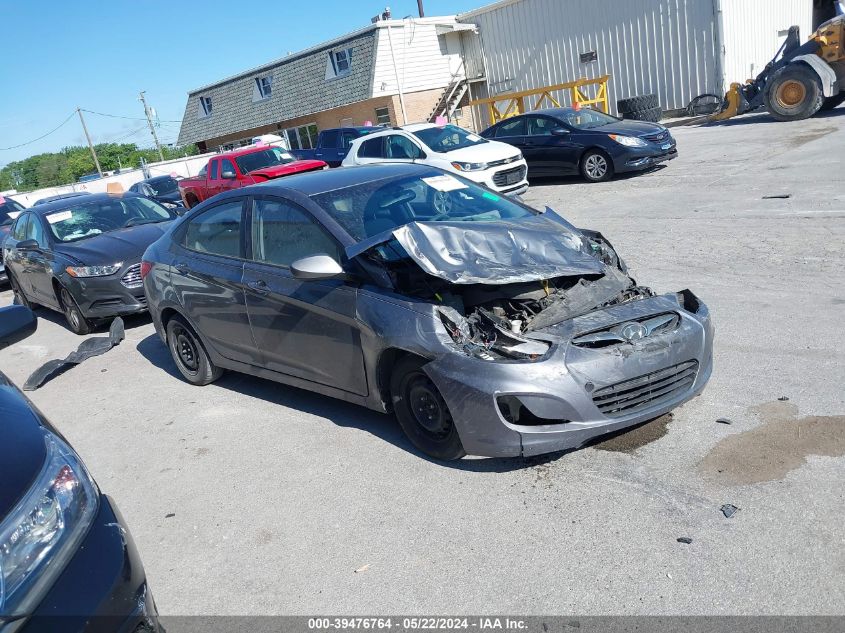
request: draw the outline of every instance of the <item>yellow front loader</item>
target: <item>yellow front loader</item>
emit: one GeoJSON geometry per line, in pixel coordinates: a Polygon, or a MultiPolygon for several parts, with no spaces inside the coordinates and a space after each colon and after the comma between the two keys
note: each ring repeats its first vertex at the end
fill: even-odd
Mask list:
{"type": "Polygon", "coordinates": [[[845,101],[845,16],[839,16],[822,24],[806,43],[801,44],[798,26],[791,27],[784,43],[773,59],[755,79],[749,79],[745,84],[733,83],[724,98],[721,111],[712,116],[710,120],[722,120],[763,107],[777,120],[786,121],[805,119],[814,115],[820,110],[830,109],[845,101]]]}

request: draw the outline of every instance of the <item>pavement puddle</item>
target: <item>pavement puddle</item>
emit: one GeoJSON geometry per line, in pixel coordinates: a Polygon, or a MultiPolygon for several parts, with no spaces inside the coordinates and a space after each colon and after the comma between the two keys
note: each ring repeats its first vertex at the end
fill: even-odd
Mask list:
{"type": "Polygon", "coordinates": [[[770,402],[750,409],[763,422],[758,427],[741,433],[731,435],[721,440],[699,464],[699,470],[705,475],[727,485],[746,485],[783,479],[788,473],[804,464],[808,455],[836,457],[845,455],[845,416],[812,416],[798,417],[798,408],[788,402],[770,402]]]}

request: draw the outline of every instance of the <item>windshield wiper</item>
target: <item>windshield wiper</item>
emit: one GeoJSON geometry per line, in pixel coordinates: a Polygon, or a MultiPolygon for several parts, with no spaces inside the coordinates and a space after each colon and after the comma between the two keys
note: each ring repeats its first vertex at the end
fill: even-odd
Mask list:
{"type": "Polygon", "coordinates": [[[167,218],[161,219],[148,219],[135,217],[129,219],[124,225],[124,227],[128,227],[141,225],[145,224],[162,222],[167,220],[167,218]]]}

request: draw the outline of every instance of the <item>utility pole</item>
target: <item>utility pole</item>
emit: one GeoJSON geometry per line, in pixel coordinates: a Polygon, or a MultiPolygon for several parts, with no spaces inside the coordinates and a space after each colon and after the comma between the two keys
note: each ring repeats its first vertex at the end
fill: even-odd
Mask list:
{"type": "Polygon", "coordinates": [[[87,140],[88,145],[94,161],[96,167],[101,179],[103,176],[103,172],[100,165],[95,149],[93,145],[84,120],[81,109],[78,106],[77,111],[81,124],[87,140]]]}
{"type": "Polygon", "coordinates": [[[418,9],[419,17],[421,18],[425,17],[424,12],[423,4],[423,0],[417,0],[418,9]]]}
{"type": "Polygon", "coordinates": [[[162,149],[156,134],[152,120],[150,110],[145,100],[145,91],[141,91],[139,99],[143,104],[145,113],[149,126],[152,135],[161,160],[163,163],[165,159],[163,155],[162,149]]]}

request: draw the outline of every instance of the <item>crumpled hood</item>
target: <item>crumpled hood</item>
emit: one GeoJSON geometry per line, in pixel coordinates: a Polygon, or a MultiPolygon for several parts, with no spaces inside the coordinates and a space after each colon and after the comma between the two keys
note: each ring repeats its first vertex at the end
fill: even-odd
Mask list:
{"type": "Polygon", "coordinates": [[[592,254],[583,236],[571,225],[548,208],[544,214],[515,220],[504,220],[492,222],[412,222],[369,239],[347,249],[347,255],[351,258],[393,238],[400,244],[411,258],[427,273],[457,284],[485,284],[498,285],[527,282],[563,276],[603,274],[607,266],[592,254]]]}
{"type": "Polygon", "coordinates": [[[272,179],[292,174],[310,170],[321,169],[326,163],[319,160],[299,160],[290,163],[269,167],[254,170],[248,173],[249,176],[262,176],[265,178],[272,179]]]}
{"type": "Polygon", "coordinates": [[[57,243],[54,250],[77,260],[84,265],[106,265],[121,262],[132,262],[140,260],[145,250],[171,227],[172,220],[160,223],[139,225],[101,234],[70,243],[57,243]]]}

